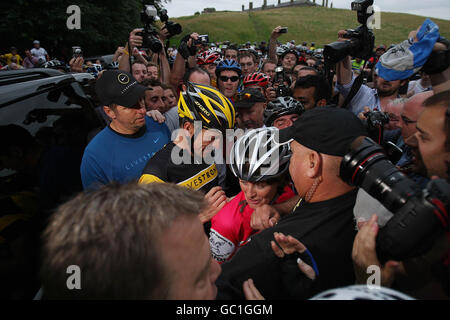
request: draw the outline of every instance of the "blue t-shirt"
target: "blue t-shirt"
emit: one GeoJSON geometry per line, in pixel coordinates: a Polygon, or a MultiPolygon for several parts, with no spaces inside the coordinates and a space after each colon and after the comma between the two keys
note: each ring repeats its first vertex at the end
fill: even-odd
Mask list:
{"type": "Polygon", "coordinates": [[[106,127],[94,137],[85,149],[80,170],[84,190],[96,188],[113,181],[123,183],[139,178],[146,164],[150,158],[166,144],[170,141],[170,132],[165,124],[159,124],[151,118],[146,116],[146,130],[144,134],[138,137],[129,137],[118,134],[109,127],[106,127]]]}

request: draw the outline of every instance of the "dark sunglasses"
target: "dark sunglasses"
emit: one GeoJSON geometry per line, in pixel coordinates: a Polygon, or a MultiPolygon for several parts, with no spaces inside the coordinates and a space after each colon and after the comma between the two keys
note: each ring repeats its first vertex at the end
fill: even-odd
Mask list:
{"type": "Polygon", "coordinates": [[[239,77],[237,76],[228,77],[226,76],[220,76],[219,79],[223,82],[228,82],[226,81],[231,80],[231,82],[235,82],[239,80],[239,77]]]}

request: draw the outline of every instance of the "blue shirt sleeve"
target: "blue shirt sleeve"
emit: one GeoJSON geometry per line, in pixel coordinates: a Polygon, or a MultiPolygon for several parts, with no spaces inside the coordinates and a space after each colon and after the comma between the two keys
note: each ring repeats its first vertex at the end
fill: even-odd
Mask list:
{"type": "MultiPolygon", "coordinates": [[[[378,95],[376,89],[369,88],[369,87],[363,84],[360,88],[356,94],[348,104],[347,109],[351,111],[356,115],[364,111],[364,107],[368,106],[370,110],[379,109],[379,100],[378,95]]],[[[344,85],[337,83],[336,86],[337,90],[345,97],[347,97],[356,78],[354,74],[350,83],[344,85]]]]}

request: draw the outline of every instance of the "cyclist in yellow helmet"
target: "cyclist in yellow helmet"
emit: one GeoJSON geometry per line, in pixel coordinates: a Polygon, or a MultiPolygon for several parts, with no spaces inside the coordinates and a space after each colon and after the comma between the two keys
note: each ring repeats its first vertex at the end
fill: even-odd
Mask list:
{"type": "Polygon", "coordinates": [[[207,152],[214,153],[223,147],[222,141],[226,129],[233,129],[235,125],[235,111],[231,102],[215,88],[205,85],[188,82],[186,90],[180,94],[178,105],[178,113],[180,121],[180,129],[173,132],[172,136],[173,140],[167,144],[148,161],[139,180],[140,183],[166,182],[180,185],[204,192],[206,199],[209,203],[208,209],[200,214],[201,221],[206,223],[225,205],[227,199],[223,190],[218,184],[219,180],[219,174],[216,165],[217,156],[208,156],[207,152]]]}

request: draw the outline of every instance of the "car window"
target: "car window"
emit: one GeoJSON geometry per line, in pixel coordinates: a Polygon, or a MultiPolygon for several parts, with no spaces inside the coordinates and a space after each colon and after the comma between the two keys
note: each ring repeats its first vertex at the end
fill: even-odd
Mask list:
{"type": "Polygon", "coordinates": [[[52,208],[71,195],[82,190],[79,169],[84,148],[93,132],[98,132],[102,125],[91,104],[84,95],[79,95],[83,92],[77,83],[69,83],[63,86],[56,87],[26,98],[17,99],[17,102],[1,106],[0,111],[0,128],[2,137],[0,143],[0,189],[10,191],[15,188],[19,189],[33,190],[45,203],[43,207],[52,208]],[[14,186],[11,190],[8,185],[14,186]]]}

